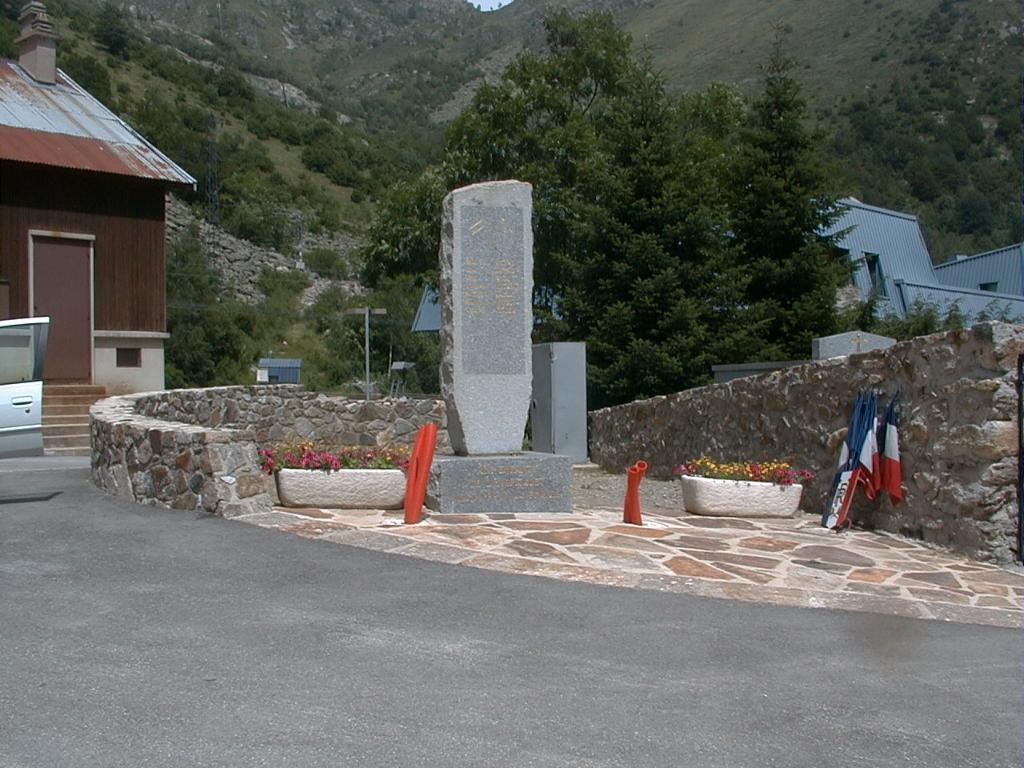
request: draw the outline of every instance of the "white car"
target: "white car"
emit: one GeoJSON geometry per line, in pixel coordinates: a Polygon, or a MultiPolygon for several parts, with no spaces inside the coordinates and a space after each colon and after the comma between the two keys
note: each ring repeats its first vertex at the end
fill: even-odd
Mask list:
{"type": "Polygon", "coordinates": [[[43,363],[45,356],[49,322],[49,317],[0,320],[0,458],[43,455],[42,418],[43,363]]]}

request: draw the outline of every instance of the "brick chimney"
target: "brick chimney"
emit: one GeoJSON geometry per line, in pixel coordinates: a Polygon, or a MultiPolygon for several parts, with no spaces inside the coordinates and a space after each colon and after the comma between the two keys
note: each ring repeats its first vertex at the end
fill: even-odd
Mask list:
{"type": "Polygon", "coordinates": [[[21,67],[35,80],[42,83],[53,84],[56,80],[56,37],[53,25],[42,2],[32,0],[23,7],[19,18],[21,33],[16,42],[19,52],[18,61],[21,67]]]}

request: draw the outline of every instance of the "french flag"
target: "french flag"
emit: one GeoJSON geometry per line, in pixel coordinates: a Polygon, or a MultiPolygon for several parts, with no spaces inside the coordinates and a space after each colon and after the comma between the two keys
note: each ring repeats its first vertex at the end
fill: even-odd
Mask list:
{"type": "Polygon", "coordinates": [[[892,502],[896,504],[900,502],[903,496],[902,481],[902,470],[899,445],[899,416],[898,405],[899,395],[896,395],[889,404],[882,427],[883,427],[880,487],[888,493],[892,502]]]}
{"type": "Polygon", "coordinates": [[[858,463],[861,470],[859,480],[865,487],[865,495],[872,500],[876,498],[883,485],[882,476],[882,469],[878,438],[879,424],[877,409],[877,396],[871,392],[868,402],[866,417],[869,421],[858,459],[858,463]]]}

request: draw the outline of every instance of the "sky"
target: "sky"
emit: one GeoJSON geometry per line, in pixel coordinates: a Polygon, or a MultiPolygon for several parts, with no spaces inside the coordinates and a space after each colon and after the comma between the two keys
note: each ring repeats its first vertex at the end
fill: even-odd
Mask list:
{"type": "Polygon", "coordinates": [[[512,0],[470,0],[472,3],[480,6],[482,10],[487,11],[499,8],[512,2],[512,0]]]}

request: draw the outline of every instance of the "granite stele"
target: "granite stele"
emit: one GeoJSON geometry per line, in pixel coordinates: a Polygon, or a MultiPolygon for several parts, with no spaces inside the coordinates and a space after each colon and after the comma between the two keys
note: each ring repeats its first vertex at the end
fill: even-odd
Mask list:
{"type": "Polygon", "coordinates": [[[441,388],[446,407],[449,438],[456,456],[436,456],[427,503],[442,512],[571,512],[571,458],[521,451],[531,398],[532,376],[532,298],[533,286],[532,187],[514,180],[478,184],[454,190],[444,199],[440,257],[441,349],[441,388]]]}

